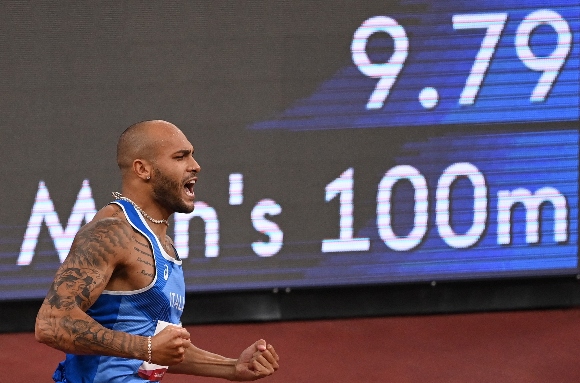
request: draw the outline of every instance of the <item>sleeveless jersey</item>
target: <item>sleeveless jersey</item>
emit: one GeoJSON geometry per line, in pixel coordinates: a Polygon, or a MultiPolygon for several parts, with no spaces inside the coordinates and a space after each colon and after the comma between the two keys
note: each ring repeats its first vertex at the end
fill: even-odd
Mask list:
{"type": "MultiPolygon", "coordinates": [[[[141,214],[128,202],[121,200],[112,201],[123,209],[129,223],[148,240],[152,247],[155,269],[155,276],[151,284],[141,289],[132,291],[104,291],[86,313],[107,329],[143,336],[152,336],[159,320],[179,325],[184,304],[185,288],[181,260],[172,258],[165,252],[158,239],[150,229],[141,214]]],[[[148,381],[138,376],[137,372],[143,361],[109,356],[67,354],[65,361],[61,362],[53,377],[54,382],[67,383],[140,383],[148,381]]]]}

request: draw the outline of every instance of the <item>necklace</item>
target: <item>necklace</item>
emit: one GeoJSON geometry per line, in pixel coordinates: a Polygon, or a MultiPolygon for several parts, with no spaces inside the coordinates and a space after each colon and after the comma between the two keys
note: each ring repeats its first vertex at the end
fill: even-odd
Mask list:
{"type": "Polygon", "coordinates": [[[134,202],[130,199],[126,197],[124,197],[121,193],[117,192],[112,192],[112,194],[113,198],[123,200],[128,202],[132,204],[135,208],[137,210],[147,219],[156,224],[164,224],[168,226],[168,221],[165,219],[155,219],[150,216],[141,208],[134,202]]]}

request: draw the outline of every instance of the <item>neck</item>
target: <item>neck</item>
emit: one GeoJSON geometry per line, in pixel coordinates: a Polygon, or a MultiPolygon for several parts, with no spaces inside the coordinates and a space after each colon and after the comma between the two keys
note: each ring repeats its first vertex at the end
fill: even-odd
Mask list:
{"type": "Polygon", "coordinates": [[[146,219],[148,224],[155,234],[159,236],[165,236],[168,223],[167,219],[158,219],[154,218],[144,211],[144,209],[131,199],[117,192],[113,192],[112,194],[115,199],[123,200],[132,204],[139,213],[146,219]]]}

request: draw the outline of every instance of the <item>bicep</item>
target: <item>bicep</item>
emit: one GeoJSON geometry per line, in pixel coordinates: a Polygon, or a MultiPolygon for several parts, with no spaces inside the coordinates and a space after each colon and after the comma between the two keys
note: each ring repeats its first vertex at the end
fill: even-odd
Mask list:
{"type": "Polygon", "coordinates": [[[68,256],[58,270],[44,302],[51,310],[62,311],[68,311],[77,307],[85,311],[92,305],[105,288],[112,274],[129,247],[132,232],[127,224],[117,219],[107,218],[92,223],[82,228],[76,236],[68,256]]]}

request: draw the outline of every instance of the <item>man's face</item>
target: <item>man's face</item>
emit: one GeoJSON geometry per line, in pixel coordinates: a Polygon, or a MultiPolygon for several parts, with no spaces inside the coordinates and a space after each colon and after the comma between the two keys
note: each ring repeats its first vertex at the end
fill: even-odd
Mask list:
{"type": "Polygon", "coordinates": [[[57,287],[56,291],[60,299],[61,306],[69,307],[75,304],[77,300],[82,297],[83,290],[87,287],[86,283],[82,280],[78,280],[74,281],[66,281],[61,284],[57,287]]]}
{"type": "Polygon", "coordinates": [[[200,167],[193,157],[193,147],[181,131],[177,131],[173,134],[169,135],[163,139],[160,145],[154,165],[151,181],[155,200],[171,212],[188,213],[193,211],[195,198],[194,187],[200,167]]]}

